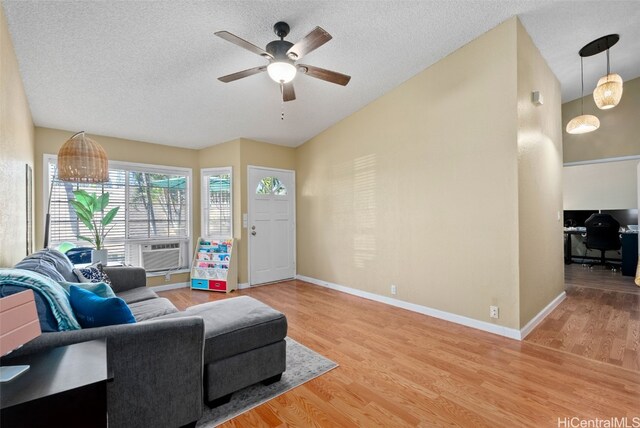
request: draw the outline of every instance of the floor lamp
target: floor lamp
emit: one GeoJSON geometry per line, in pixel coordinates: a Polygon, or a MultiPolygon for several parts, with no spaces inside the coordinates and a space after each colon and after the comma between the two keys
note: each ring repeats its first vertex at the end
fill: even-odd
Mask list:
{"type": "Polygon", "coordinates": [[[44,248],[48,248],[49,243],[50,225],[50,216],[51,202],[54,182],[57,174],[59,181],[63,182],[86,183],[103,183],[109,181],[108,159],[105,151],[100,144],[86,136],[84,130],[75,134],[65,142],[58,152],[56,168],[50,184],[47,212],[45,218],[44,248]]]}

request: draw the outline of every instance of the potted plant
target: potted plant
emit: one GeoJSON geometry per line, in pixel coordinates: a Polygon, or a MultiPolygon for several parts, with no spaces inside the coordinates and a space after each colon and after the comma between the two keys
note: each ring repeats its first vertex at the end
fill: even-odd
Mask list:
{"type": "Polygon", "coordinates": [[[108,225],[112,222],[120,208],[116,207],[103,214],[109,203],[109,193],[107,192],[99,196],[94,193],[90,194],[83,190],[77,190],[73,192],[75,199],[69,201],[75,211],[77,216],[92,234],[90,237],[79,235],[78,238],[91,243],[96,247],[92,254],[92,262],[100,261],[105,264],[107,263],[107,251],[104,247],[104,241],[107,235],[113,227],[107,229],[108,225]]]}

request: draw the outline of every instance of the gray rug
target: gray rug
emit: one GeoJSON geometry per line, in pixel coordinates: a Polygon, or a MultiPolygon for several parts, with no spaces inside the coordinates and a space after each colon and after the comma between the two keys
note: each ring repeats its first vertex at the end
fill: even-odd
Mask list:
{"type": "Polygon", "coordinates": [[[211,410],[205,405],[204,416],[197,422],[197,427],[215,427],[282,394],[337,367],[337,364],[299,343],[287,337],[287,367],[280,381],[268,386],[264,386],[260,383],[248,387],[233,394],[230,402],[211,410]]]}

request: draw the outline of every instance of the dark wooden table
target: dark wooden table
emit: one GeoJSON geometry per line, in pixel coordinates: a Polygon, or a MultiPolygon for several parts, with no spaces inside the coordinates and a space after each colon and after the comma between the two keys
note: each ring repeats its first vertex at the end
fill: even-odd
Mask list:
{"type": "Polygon", "coordinates": [[[2,365],[27,364],[31,366],[29,370],[11,381],[0,384],[0,424],[1,428],[18,427],[107,427],[106,384],[112,378],[107,365],[106,338],[47,350],[36,354],[13,358],[2,358],[2,365]]]}

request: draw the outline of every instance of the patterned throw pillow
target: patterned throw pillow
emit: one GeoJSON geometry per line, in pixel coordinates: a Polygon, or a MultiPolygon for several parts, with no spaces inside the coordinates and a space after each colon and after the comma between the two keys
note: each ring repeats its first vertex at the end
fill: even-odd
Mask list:
{"type": "Polygon", "coordinates": [[[107,274],[102,270],[102,264],[98,264],[95,266],[90,266],[83,268],[74,268],[74,272],[80,281],[81,282],[91,282],[95,283],[100,282],[104,282],[110,285],[112,284],[107,274]]]}

